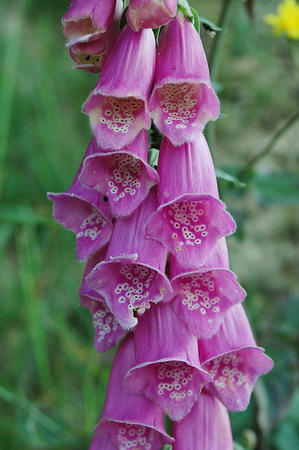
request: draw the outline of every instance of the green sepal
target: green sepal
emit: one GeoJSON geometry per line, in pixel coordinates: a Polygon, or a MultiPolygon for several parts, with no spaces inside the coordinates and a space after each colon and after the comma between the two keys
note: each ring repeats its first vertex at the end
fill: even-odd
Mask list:
{"type": "Polygon", "coordinates": [[[148,161],[149,165],[153,167],[157,167],[158,166],[159,150],[155,148],[150,148],[148,152],[148,161]]]}
{"type": "Polygon", "coordinates": [[[193,23],[194,27],[199,34],[200,32],[200,19],[198,13],[195,8],[190,7],[191,13],[192,11],[193,19],[193,23]]]}
{"type": "Polygon", "coordinates": [[[182,13],[187,19],[193,23],[193,18],[192,7],[191,9],[187,0],[178,0],[178,10],[182,12],[182,13]]]}
{"type": "Polygon", "coordinates": [[[215,169],[216,177],[223,180],[233,183],[236,188],[242,188],[246,187],[246,184],[240,181],[237,177],[226,172],[220,169],[216,168],[215,169]]]}

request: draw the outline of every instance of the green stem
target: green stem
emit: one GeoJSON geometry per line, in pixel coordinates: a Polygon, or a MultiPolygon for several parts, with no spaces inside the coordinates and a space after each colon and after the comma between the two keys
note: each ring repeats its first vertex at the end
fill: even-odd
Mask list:
{"type": "MultiPolygon", "coordinates": [[[[223,47],[224,31],[225,27],[228,21],[230,8],[234,0],[223,0],[218,23],[217,25],[223,30],[218,32],[214,38],[213,43],[210,54],[209,62],[210,74],[212,82],[216,82],[217,80],[220,64],[222,45],[223,47]]],[[[210,148],[215,148],[215,125],[212,121],[207,126],[206,131],[206,135],[210,148]]]]}
{"type": "Polygon", "coordinates": [[[217,81],[220,63],[222,45],[223,45],[224,34],[224,30],[228,20],[230,8],[232,4],[233,0],[223,0],[219,20],[217,25],[223,30],[217,33],[214,39],[210,54],[209,62],[210,74],[212,81],[217,81]]]}
{"type": "Polygon", "coordinates": [[[238,178],[243,176],[248,170],[260,160],[269,154],[278,140],[280,139],[282,135],[286,133],[291,126],[298,120],[299,116],[299,110],[297,110],[275,133],[270,140],[262,150],[251,158],[246,164],[240,171],[237,176],[238,178]]]}

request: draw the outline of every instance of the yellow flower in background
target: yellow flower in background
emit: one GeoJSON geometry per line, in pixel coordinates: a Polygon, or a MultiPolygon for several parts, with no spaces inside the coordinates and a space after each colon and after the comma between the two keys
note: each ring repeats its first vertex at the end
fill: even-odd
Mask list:
{"type": "Polygon", "coordinates": [[[264,21],[269,25],[273,26],[275,34],[280,35],[286,35],[292,39],[299,40],[299,4],[297,4],[295,0],[285,0],[278,5],[277,14],[269,14],[264,17],[264,21]]]}

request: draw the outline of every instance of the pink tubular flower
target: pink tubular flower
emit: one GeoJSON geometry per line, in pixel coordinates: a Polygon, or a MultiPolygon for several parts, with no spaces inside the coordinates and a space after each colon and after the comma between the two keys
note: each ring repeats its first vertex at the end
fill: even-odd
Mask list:
{"type": "Polygon", "coordinates": [[[104,151],[96,146],[95,140],[94,143],[94,151],[89,157],[84,160],[83,169],[79,179],[87,186],[96,189],[100,192],[108,197],[110,209],[114,216],[129,216],[141,203],[148,194],[151,187],[159,182],[159,178],[155,170],[147,164],[148,154],[148,133],[143,129],[132,143],[118,151],[104,151]]]}
{"type": "Polygon", "coordinates": [[[95,330],[94,346],[97,352],[104,352],[116,345],[119,340],[124,337],[126,333],[111,312],[106,303],[104,298],[95,291],[89,288],[85,279],[94,267],[101,261],[102,261],[106,252],[106,248],[104,247],[90,258],[87,263],[79,292],[81,306],[87,307],[90,311],[92,315],[92,319],[95,330]]]}
{"type": "Polygon", "coordinates": [[[210,373],[213,378],[213,382],[209,383],[206,387],[209,392],[220,400],[228,410],[235,411],[241,411],[247,408],[254,384],[259,376],[268,373],[273,367],[273,361],[263,353],[264,349],[257,347],[245,312],[242,305],[238,304],[228,312],[222,323],[218,332],[208,341],[199,341],[199,350],[200,360],[204,368],[210,373]]]}
{"type": "Polygon", "coordinates": [[[116,0],[107,0],[103,1],[95,0],[72,0],[68,9],[62,18],[63,31],[67,39],[73,41],[73,43],[96,39],[99,35],[107,30],[112,21],[115,12],[116,4],[116,0]]]}
{"type": "Polygon", "coordinates": [[[219,114],[219,102],[211,84],[206,56],[199,36],[192,24],[181,13],[163,29],[159,37],[155,75],[154,88],[149,104],[152,117],[159,131],[163,134],[175,145],[181,145],[186,142],[194,141],[209,120],[216,120],[219,114]]]}
{"type": "MultiPolygon", "coordinates": [[[[78,179],[82,169],[82,162],[70,188],[65,193],[48,193],[48,198],[54,202],[53,211],[54,219],[59,223],[76,234],[76,247],[78,260],[81,261],[89,257],[103,246],[109,241],[112,231],[113,226],[111,220],[112,216],[108,205],[103,196],[96,191],[85,187],[78,179]]],[[[91,152],[92,146],[92,141],[86,151],[85,158],[91,152]]]]}
{"type": "Polygon", "coordinates": [[[68,45],[70,55],[77,65],[74,68],[83,70],[92,73],[97,73],[101,72],[105,59],[109,51],[112,46],[119,31],[119,27],[122,10],[122,1],[118,0],[116,3],[116,8],[113,20],[107,31],[95,36],[93,40],[87,39],[87,41],[80,40],[79,42],[75,42],[71,41],[68,45]]]}
{"type": "Polygon", "coordinates": [[[173,446],[173,450],[191,449],[194,450],[233,450],[234,446],[233,447],[232,433],[228,413],[225,407],[220,403],[218,399],[210,395],[203,390],[198,400],[188,415],[181,421],[174,423],[173,433],[175,441],[173,446]]]}
{"type": "Polygon", "coordinates": [[[236,304],[244,300],[246,293],[236,280],[236,275],[229,270],[228,254],[225,238],[222,238],[218,243],[214,251],[211,256],[200,270],[187,271],[178,264],[176,260],[172,257],[170,261],[170,265],[171,281],[173,289],[173,300],[170,305],[194,335],[201,339],[208,339],[217,332],[226,313],[236,304]]]}
{"type": "Polygon", "coordinates": [[[131,142],[143,128],[148,129],[150,125],[150,117],[147,102],[152,83],[155,63],[155,38],[151,29],[134,32],[127,24],[120,34],[113,48],[106,59],[101,76],[95,88],[83,106],[83,112],[89,115],[92,129],[99,146],[104,149],[112,148],[113,150],[122,148],[131,142]]]}
{"type": "Polygon", "coordinates": [[[127,20],[131,27],[134,31],[138,31],[145,28],[156,28],[162,26],[166,24],[175,16],[177,9],[177,0],[130,0],[126,15],[127,20]]]}
{"type": "Polygon", "coordinates": [[[196,401],[204,384],[211,380],[210,376],[201,368],[199,360],[196,339],[167,305],[160,304],[154,306],[140,318],[139,324],[134,333],[135,353],[134,367],[130,369],[124,381],[124,386],[131,392],[144,395],[159,405],[172,420],[181,420],[187,415],[196,401]]]}
{"type": "Polygon", "coordinates": [[[109,245],[106,260],[95,267],[87,278],[89,286],[103,296],[112,312],[124,328],[128,329],[134,327],[138,322],[133,312],[142,313],[150,306],[150,302],[156,303],[162,300],[165,292],[171,291],[171,286],[165,274],[165,269],[167,254],[166,249],[159,243],[146,238],[144,234],[144,224],[156,206],[156,195],[153,188],[148,196],[132,215],[127,218],[120,218],[116,220],[113,233],[109,245]]]}
{"type": "Polygon", "coordinates": [[[157,240],[165,245],[175,257],[179,264],[184,268],[197,269],[203,265],[213,250],[217,242],[221,237],[231,234],[235,231],[235,222],[225,209],[225,205],[219,199],[213,163],[208,146],[202,133],[195,143],[187,143],[179,147],[174,147],[168,139],[163,139],[160,150],[158,171],[160,178],[160,182],[158,186],[159,208],[150,218],[146,226],[146,233],[148,237],[157,240]]]}
{"type": "Polygon", "coordinates": [[[145,397],[132,395],[125,391],[122,387],[123,378],[134,362],[134,346],[132,336],[128,336],[117,351],[111,372],[108,385],[105,407],[102,417],[95,431],[94,437],[89,450],[109,450],[133,448],[143,450],[151,449],[158,450],[162,448],[163,444],[170,444],[175,441],[166,433],[163,422],[163,414],[160,408],[155,405],[145,397]]]}

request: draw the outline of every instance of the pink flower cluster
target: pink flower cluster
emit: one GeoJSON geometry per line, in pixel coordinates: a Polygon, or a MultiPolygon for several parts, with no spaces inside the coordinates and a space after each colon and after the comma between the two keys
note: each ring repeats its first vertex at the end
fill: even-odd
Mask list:
{"type": "Polygon", "coordinates": [[[54,219],[75,233],[78,261],[88,259],[79,293],[82,305],[90,309],[95,330],[95,348],[99,353],[110,349],[121,340],[110,375],[105,408],[91,444],[90,450],[128,449],[157,450],[165,444],[173,444],[173,450],[231,450],[233,446],[227,410],[240,411],[246,409],[256,379],[271,370],[273,363],[256,344],[242,304],[246,294],[229,267],[226,237],[235,231],[235,223],[219,198],[213,162],[203,132],[205,124],[219,116],[219,102],[211,83],[207,61],[199,35],[191,23],[178,8],[175,0],[131,0],[126,13],[127,23],[119,33],[122,2],[117,0],[73,0],[62,21],[71,54],[78,68],[92,72],[101,72],[98,82],[83,106],[83,112],[89,115],[93,136],[72,186],[64,193],[48,195],[54,203],[54,219]],[[148,164],[149,132],[152,120],[162,136],[157,171],[148,164]],[[173,437],[168,436],[163,423],[164,413],[174,422],[173,437]],[[157,44],[152,28],[163,26],[157,44]]]}

